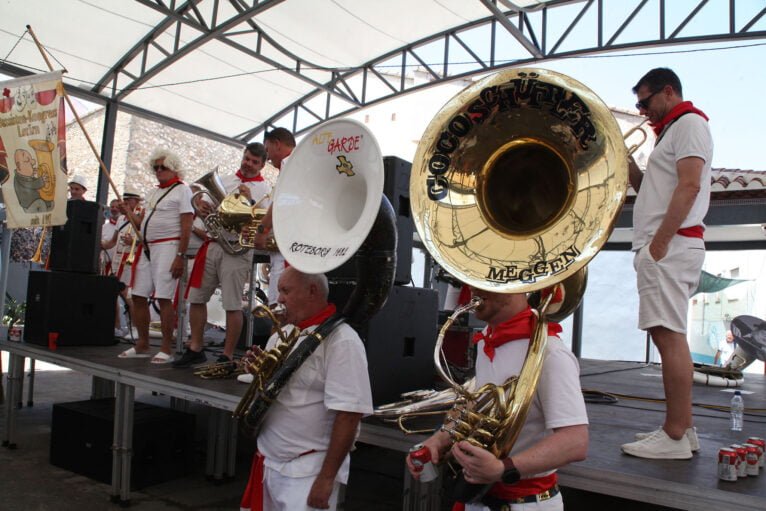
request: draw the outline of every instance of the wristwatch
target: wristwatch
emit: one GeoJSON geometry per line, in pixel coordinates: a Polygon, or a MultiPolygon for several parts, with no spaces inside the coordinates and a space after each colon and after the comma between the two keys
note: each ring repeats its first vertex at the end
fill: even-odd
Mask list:
{"type": "Polygon", "coordinates": [[[515,466],[511,458],[507,457],[502,460],[504,468],[504,470],[501,476],[501,481],[505,484],[513,484],[517,482],[521,479],[521,474],[515,466]]]}
{"type": "Polygon", "coordinates": [[[183,257],[184,255],[184,253],[179,251],[179,252],[176,253],[176,256],[179,257],[183,257]]]}

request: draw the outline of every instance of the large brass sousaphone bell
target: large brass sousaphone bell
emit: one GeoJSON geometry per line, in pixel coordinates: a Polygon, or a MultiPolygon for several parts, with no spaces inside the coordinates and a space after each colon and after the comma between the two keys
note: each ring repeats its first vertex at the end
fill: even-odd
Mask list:
{"type": "MultiPolygon", "coordinates": [[[[442,428],[455,441],[465,440],[485,448],[500,458],[509,454],[524,423],[541,373],[547,339],[547,320],[574,309],[584,293],[586,265],[608,239],[626,195],[628,175],[627,153],[621,132],[609,109],[592,91],[569,77],[544,69],[511,69],[482,79],[459,93],[443,107],[425,131],[413,162],[410,186],[411,209],[419,237],[437,263],[457,279],[479,289],[504,293],[527,293],[545,291],[535,307],[539,318],[520,374],[499,385],[487,384],[474,391],[458,385],[444,367],[440,349],[444,334],[459,313],[472,311],[481,304],[478,299],[454,313],[441,330],[434,355],[437,372],[455,391],[456,403],[442,428]],[[565,294],[563,304],[553,304],[560,290],[565,294]]],[[[463,501],[477,498],[469,490],[455,496],[463,501]]]]}
{"type": "Polygon", "coordinates": [[[611,112],[591,90],[567,76],[541,69],[513,69],[490,76],[463,90],[443,107],[428,127],[417,150],[411,176],[410,201],[417,230],[427,249],[445,270],[471,286],[495,292],[527,292],[544,288],[573,274],[586,265],[607,240],[626,195],[628,175],[624,139],[611,112]]]}

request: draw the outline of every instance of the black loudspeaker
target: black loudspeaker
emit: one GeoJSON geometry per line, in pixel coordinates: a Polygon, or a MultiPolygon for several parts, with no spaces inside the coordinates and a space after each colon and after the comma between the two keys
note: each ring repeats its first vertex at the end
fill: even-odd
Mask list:
{"type": "MultiPolygon", "coordinates": [[[[395,284],[409,284],[411,280],[412,250],[413,243],[414,223],[411,216],[409,196],[409,180],[411,168],[411,163],[394,156],[385,156],[384,161],[384,194],[389,200],[394,210],[398,237],[397,250],[397,264],[394,279],[395,284]]],[[[328,280],[338,282],[353,280],[356,278],[354,256],[349,261],[334,270],[327,273],[328,280]]]]}
{"type": "MultiPolygon", "coordinates": [[[[51,464],[107,484],[111,483],[113,438],[114,398],[54,404],[52,414],[50,454],[51,464]]],[[[147,404],[135,402],[134,409],[133,442],[131,472],[131,490],[137,490],[150,485],[170,480],[187,474],[194,461],[195,417],[191,414],[147,404]]]]}
{"type": "MultiPolygon", "coordinates": [[[[435,372],[433,365],[433,350],[437,335],[438,307],[438,293],[434,290],[410,287],[394,286],[385,305],[367,324],[357,331],[365,344],[374,405],[377,405],[400,400],[400,394],[417,389],[428,389],[433,387],[435,372]]],[[[343,284],[330,285],[330,300],[342,311],[353,289],[353,284],[343,284]]]]}
{"type": "Polygon", "coordinates": [[[94,274],[98,273],[98,264],[100,247],[101,229],[103,221],[102,209],[100,205],[92,201],[71,200],[67,201],[67,223],[62,226],[52,227],[52,234],[49,264],[50,269],[54,270],[94,274]]]}
{"type": "Polygon", "coordinates": [[[56,346],[91,345],[110,345],[115,343],[114,335],[116,302],[119,291],[119,280],[113,276],[87,275],[67,272],[31,271],[29,275],[26,304],[24,340],[30,343],[49,346],[49,333],[57,333],[56,346]]]}
{"type": "Polygon", "coordinates": [[[394,280],[396,284],[408,284],[411,280],[412,252],[413,242],[414,224],[411,213],[409,192],[410,186],[411,163],[394,156],[385,156],[384,161],[384,193],[391,203],[395,213],[398,233],[397,266],[394,280]]]}

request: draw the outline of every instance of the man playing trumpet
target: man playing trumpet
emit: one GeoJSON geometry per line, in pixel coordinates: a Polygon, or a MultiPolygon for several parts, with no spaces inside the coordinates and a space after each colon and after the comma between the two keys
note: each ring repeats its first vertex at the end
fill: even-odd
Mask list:
{"type": "MultiPolygon", "coordinates": [[[[207,320],[207,303],[220,284],[223,308],[226,312],[226,329],[223,353],[216,362],[227,363],[233,361],[234,351],[243,327],[242,298],[245,283],[252,266],[252,258],[249,250],[237,255],[227,253],[217,240],[207,240],[198,251],[190,279],[188,298],[190,307],[191,342],[181,358],[173,363],[173,367],[181,368],[205,362],[206,358],[203,349],[204,330],[207,320]]],[[[266,149],[261,143],[251,143],[245,148],[239,170],[234,174],[224,177],[222,181],[227,194],[237,192],[249,200],[251,204],[264,208],[268,207],[269,203],[268,199],[264,199],[272,189],[260,174],[266,160],[266,149]]],[[[213,212],[213,206],[206,202],[200,201],[199,208],[203,216],[213,212]]],[[[220,236],[229,236],[229,242],[236,244],[236,236],[227,233],[220,236]]]]}
{"type": "MultiPolygon", "coordinates": [[[[128,307],[129,315],[133,318],[133,303],[130,294],[130,288],[133,266],[138,244],[134,226],[130,222],[127,215],[128,211],[132,212],[134,219],[142,218],[143,210],[140,206],[142,199],[141,195],[135,191],[126,189],[122,197],[124,202],[113,200],[110,205],[117,202],[117,216],[113,211],[109,224],[113,218],[115,221],[111,230],[111,237],[102,239],[101,248],[113,254],[111,258],[111,273],[117,277],[124,286],[120,292],[128,307]]],[[[119,315],[118,313],[115,335],[119,337],[126,335],[128,331],[123,331],[119,326],[119,315]]]]}
{"type": "MultiPolygon", "coordinates": [[[[564,510],[556,479],[556,468],[586,458],[588,446],[588,419],[579,381],[579,367],[576,359],[557,336],[561,329],[557,323],[549,323],[546,351],[541,375],[524,424],[508,457],[500,460],[487,450],[463,441],[453,444],[447,432],[439,431],[424,442],[434,463],[440,463],[450,453],[462,467],[465,481],[472,484],[492,484],[491,488],[480,503],[466,505],[464,509],[472,511],[503,509],[523,510],[526,503],[538,510],[564,510]]],[[[483,300],[474,313],[477,318],[487,323],[487,327],[473,338],[477,345],[476,368],[476,389],[487,383],[500,385],[521,371],[537,318],[528,305],[525,294],[502,294],[473,289],[473,294],[483,300]]],[[[408,455],[407,464],[412,476],[419,479],[419,471],[408,455]]],[[[454,509],[463,509],[459,503],[454,509]]]]}

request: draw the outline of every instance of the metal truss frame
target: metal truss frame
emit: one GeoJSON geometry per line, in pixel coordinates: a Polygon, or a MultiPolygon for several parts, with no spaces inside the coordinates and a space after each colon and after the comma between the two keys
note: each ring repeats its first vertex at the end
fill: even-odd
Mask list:
{"type": "Polygon", "coordinates": [[[311,92],[281,110],[251,130],[239,134],[236,138],[246,141],[277,125],[290,126],[295,133],[301,133],[325,121],[400,95],[435,86],[448,81],[509,67],[554,59],[646,47],[765,38],[766,30],[752,29],[766,15],[766,7],[745,22],[735,23],[738,0],[728,0],[728,30],[715,33],[685,35],[684,31],[710,0],[699,0],[678,24],[670,25],[666,17],[668,0],[640,0],[617,28],[609,30],[605,25],[605,12],[610,4],[626,0],[601,0],[553,1],[534,11],[500,11],[494,0],[480,0],[492,12],[492,16],[448,30],[402,47],[372,60],[357,69],[336,73],[323,89],[311,92]],[[528,54],[513,61],[497,61],[495,57],[498,43],[498,31],[506,30],[528,54]],[[643,21],[638,21],[640,15],[652,17],[660,36],[637,41],[620,42],[620,36],[643,21]],[[577,3],[579,10],[559,36],[553,40],[550,36],[553,10],[577,3]],[[597,42],[594,46],[565,50],[561,48],[575,29],[582,28],[587,22],[592,24],[585,29],[597,34],[597,42]],[[450,73],[449,45],[459,45],[473,60],[473,68],[457,73],[450,73]],[[413,65],[425,70],[432,78],[428,83],[408,87],[405,81],[405,72],[413,65]],[[440,43],[444,49],[444,59],[438,64],[428,63],[419,54],[419,50],[435,43],[440,43]],[[347,109],[332,113],[331,103],[343,92],[353,95],[347,109]],[[487,25],[488,41],[470,41],[461,35],[487,25]],[[368,97],[367,90],[374,79],[390,90],[387,94],[373,98],[368,97]],[[399,80],[393,80],[385,76],[380,67],[389,68],[392,62],[399,62],[401,67],[399,80]],[[317,99],[324,97],[325,111],[313,110],[307,103],[323,103],[317,99]],[[353,76],[362,76],[361,86],[355,89],[349,85],[353,76]],[[490,47],[489,58],[482,58],[477,48],[486,46],[490,47]],[[299,123],[299,115],[306,112],[313,121],[299,123]],[[596,16],[585,16],[591,10],[596,10],[596,16]]]}
{"type": "Polygon", "coordinates": [[[728,0],[728,21],[726,30],[703,34],[685,31],[711,0],[697,0],[679,22],[669,23],[668,8],[671,0],[633,0],[632,8],[616,27],[606,26],[607,13],[620,3],[623,9],[627,0],[553,0],[533,9],[513,8],[515,4],[502,0],[479,0],[488,10],[488,17],[432,35],[375,58],[357,68],[337,69],[322,67],[301,58],[277,44],[253,19],[257,15],[285,0],[188,0],[182,3],[171,0],[134,0],[163,14],[165,18],[114,65],[93,87],[92,92],[124,104],[131,93],[186,55],[213,40],[223,43],[274,69],[287,73],[311,85],[311,91],[251,129],[236,135],[231,141],[246,142],[276,125],[289,126],[297,135],[325,121],[400,95],[435,86],[445,82],[507,67],[554,59],[645,47],[762,38],[766,38],[766,30],[755,30],[755,26],[766,14],[766,6],[748,20],[737,21],[737,8],[747,0],[728,0]],[[498,46],[502,37],[507,47],[509,39],[518,47],[520,56],[511,60],[497,60],[498,46]],[[575,30],[595,34],[595,44],[586,47],[568,48],[575,30]],[[413,68],[424,70],[431,78],[426,84],[410,85],[406,80],[407,71],[413,68]],[[655,33],[659,36],[639,40],[623,41],[621,35],[640,27],[643,33],[655,33]],[[471,62],[460,62],[459,72],[450,57],[451,48],[459,48],[464,59],[467,54],[471,62]],[[442,62],[431,62],[423,54],[428,50],[430,54],[435,45],[443,48],[442,62]],[[243,34],[256,35],[256,47],[244,46],[236,37],[243,34]],[[386,93],[372,97],[369,92],[372,84],[386,88],[386,93]],[[237,12],[227,19],[220,19],[224,6],[237,12]],[[168,47],[159,36],[172,34],[173,45],[168,47]],[[397,77],[392,79],[391,66],[396,66],[397,77]],[[648,29],[647,17],[653,21],[653,30],[648,29]],[[266,55],[266,47],[269,55],[279,54],[279,60],[266,55]],[[563,21],[560,14],[568,9],[563,21]],[[189,34],[196,36],[185,42],[189,34]]]}

